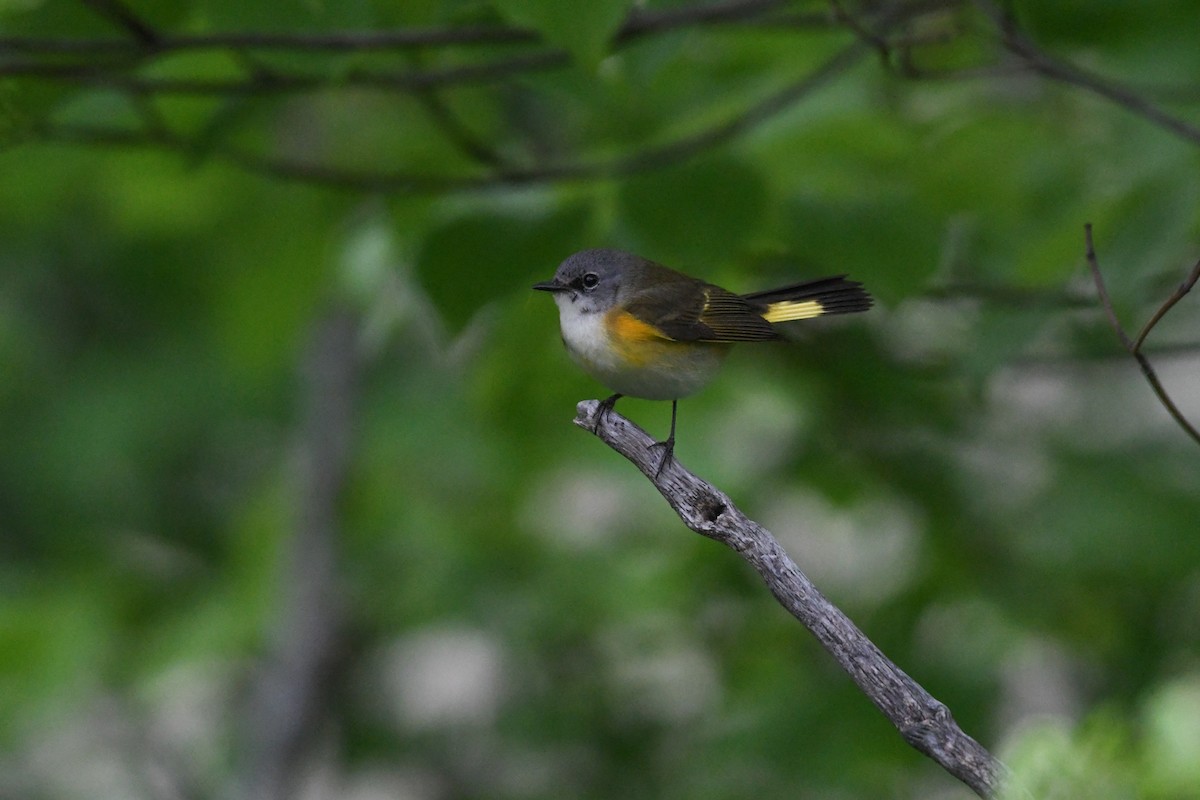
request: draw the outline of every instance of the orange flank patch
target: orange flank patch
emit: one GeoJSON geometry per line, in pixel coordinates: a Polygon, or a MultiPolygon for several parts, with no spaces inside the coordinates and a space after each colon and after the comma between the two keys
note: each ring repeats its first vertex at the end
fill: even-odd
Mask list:
{"type": "Polygon", "coordinates": [[[609,335],[618,343],[633,342],[643,342],[656,340],[663,341],[673,341],[664,333],[657,328],[620,309],[614,309],[606,314],[605,321],[609,335]]]}
{"type": "Polygon", "coordinates": [[[623,358],[632,366],[642,366],[648,363],[658,361],[675,341],[651,324],[647,323],[620,309],[614,309],[605,315],[605,326],[611,341],[623,358]]]}
{"type": "Polygon", "coordinates": [[[775,323],[807,319],[820,316],[826,312],[823,306],[818,300],[808,300],[806,301],[784,301],[770,304],[762,315],[768,322],[775,323]]]}

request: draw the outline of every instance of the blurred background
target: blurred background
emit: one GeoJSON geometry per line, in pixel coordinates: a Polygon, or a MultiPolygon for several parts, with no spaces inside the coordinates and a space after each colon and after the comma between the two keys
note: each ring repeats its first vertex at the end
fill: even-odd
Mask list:
{"type": "MultiPolygon", "coordinates": [[[[576,249],[619,246],[741,292],[847,272],[878,298],[870,314],[799,324],[792,343],[737,350],[711,388],[681,403],[677,457],[777,535],[822,591],[1042,798],[1200,798],[1200,446],[1170,418],[1107,322],[1085,259],[1084,222],[1094,222],[1097,254],[1117,315],[1134,336],[1200,259],[1200,21],[1193,1],[1037,3],[714,0],[448,0],[242,3],[231,0],[30,0],[0,4],[0,790],[3,798],[391,798],[968,798],[972,793],[908,746],[733,553],[688,531],[632,466],[571,423],[577,401],[607,394],[567,360],[551,299],[528,290],[576,249]]],[[[1170,311],[1146,341],[1146,352],[1185,418],[1200,422],[1200,309],[1193,295],[1170,311]]],[[[669,426],[669,404],[624,400],[619,410],[660,438],[669,426]]]]}

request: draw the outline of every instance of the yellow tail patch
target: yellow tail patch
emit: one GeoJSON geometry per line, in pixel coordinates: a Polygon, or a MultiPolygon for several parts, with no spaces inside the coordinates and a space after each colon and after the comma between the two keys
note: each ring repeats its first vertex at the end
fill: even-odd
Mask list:
{"type": "Polygon", "coordinates": [[[823,306],[818,300],[809,300],[805,301],[782,301],[768,305],[766,312],[761,316],[769,322],[774,323],[807,319],[820,316],[826,312],[823,306]]]}

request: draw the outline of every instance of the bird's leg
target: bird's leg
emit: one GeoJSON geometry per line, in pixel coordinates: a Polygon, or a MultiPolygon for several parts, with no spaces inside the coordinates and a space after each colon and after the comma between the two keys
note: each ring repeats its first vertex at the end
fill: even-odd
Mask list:
{"type": "Polygon", "coordinates": [[[615,403],[624,395],[617,393],[600,402],[595,424],[592,431],[594,433],[598,433],[599,428],[608,413],[614,408],[615,403]]]}
{"type": "Polygon", "coordinates": [[[675,435],[677,408],[677,400],[672,400],[672,417],[670,431],[668,438],[664,441],[655,443],[650,446],[652,448],[663,448],[662,456],[655,474],[656,478],[660,476],[663,470],[673,459],[673,453],[675,442],[675,435]]]}

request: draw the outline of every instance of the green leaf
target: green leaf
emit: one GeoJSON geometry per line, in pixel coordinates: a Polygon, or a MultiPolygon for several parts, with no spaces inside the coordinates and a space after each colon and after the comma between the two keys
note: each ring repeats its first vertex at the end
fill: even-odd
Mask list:
{"type": "Polygon", "coordinates": [[[564,48],[580,63],[593,68],[606,53],[610,41],[620,26],[632,4],[629,0],[591,0],[586,3],[572,3],[559,0],[496,0],[495,5],[505,18],[517,25],[534,29],[549,42],[564,48]]]}
{"type": "Polygon", "coordinates": [[[586,247],[584,234],[590,215],[590,207],[583,204],[567,204],[563,208],[536,214],[499,214],[476,211],[455,218],[436,228],[425,238],[417,260],[417,267],[422,283],[453,329],[461,328],[482,307],[498,298],[510,296],[514,288],[527,289],[528,280],[549,278],[560,261],[572,252],[586,247]]]}
{"type": "Polygon", "coordinates": [[[767,208],[767,189],[761,173],[748,163],[730,158],[716,158],[678,168],[651,173],[631,179],[620,190],[619,201],[625,224],[634,232],[646,251],[687,263],[711,263],[728,258],[741,250],[759,229],[767,208]]]}
{"type": "Polygon", "coordinates": [[[894,185],[877,197],[861,197],[849,200],[807,195],[795,198],[785,208],[789,224],[785,233],[789,251],[795,253],[811,266],[812,274],[845,273],[865,283],[874,296],[889,303],[922,291],[937,265],[937,229],[915,223],[912,213],[915,201],[901,186],[894,185]]]}

